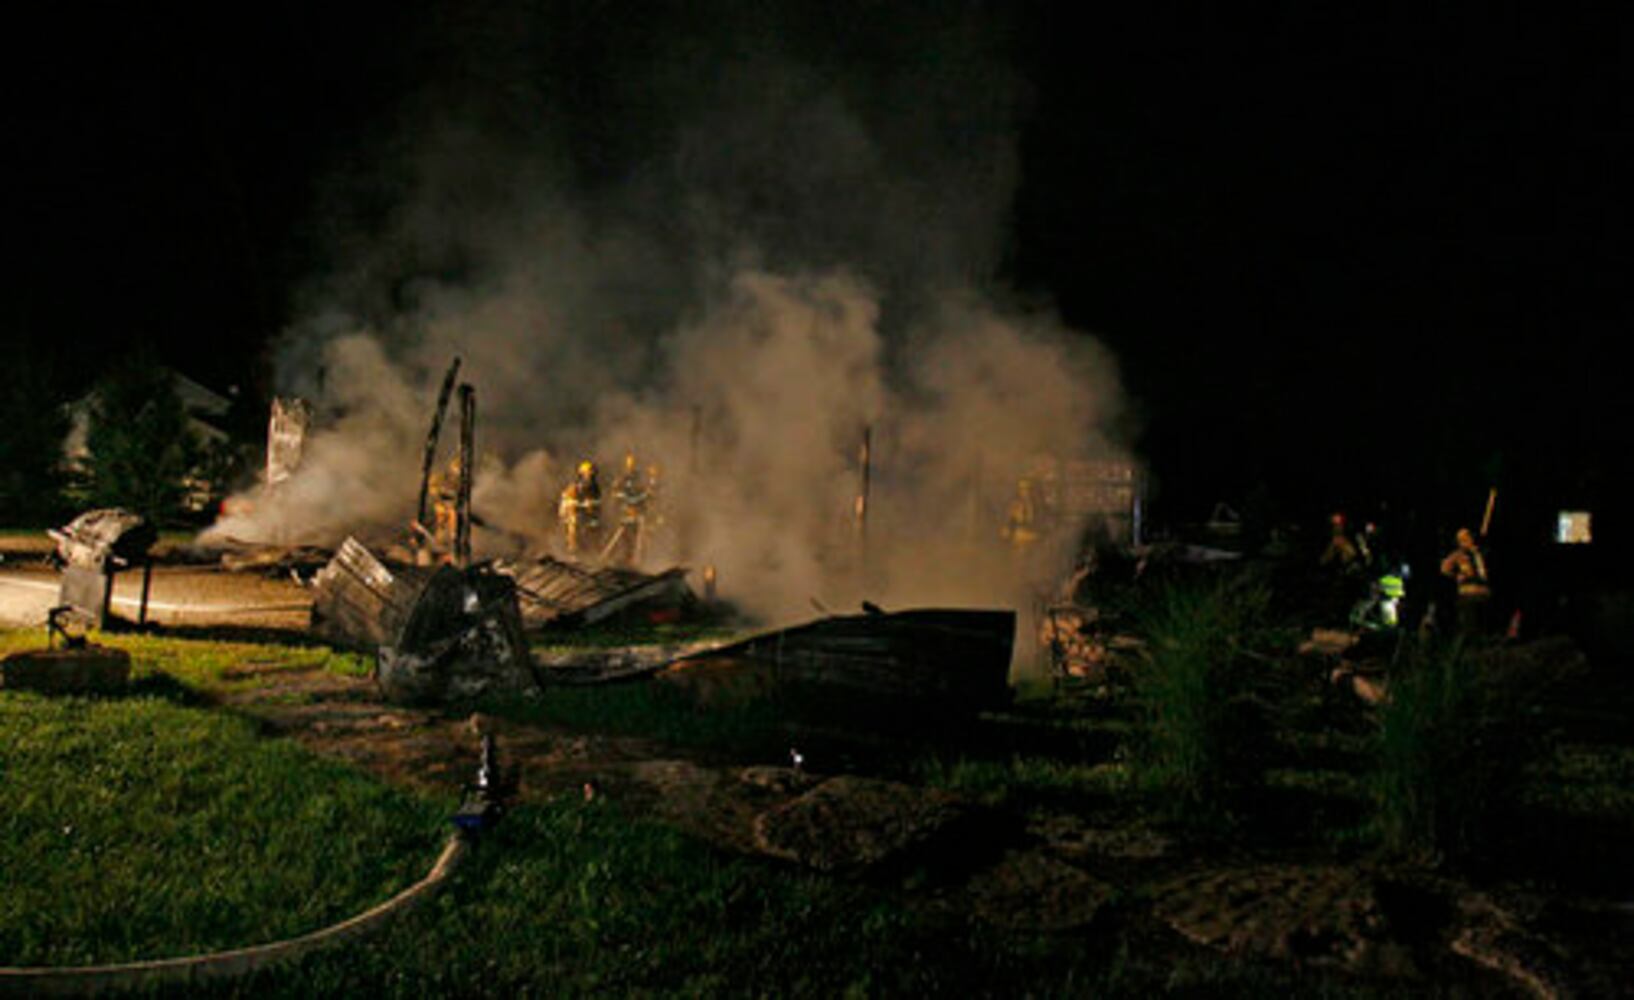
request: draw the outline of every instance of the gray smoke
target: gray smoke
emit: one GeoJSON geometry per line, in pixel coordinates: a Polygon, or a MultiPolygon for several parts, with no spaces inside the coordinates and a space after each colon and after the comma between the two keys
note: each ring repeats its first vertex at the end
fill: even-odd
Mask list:
{"type": "Polygon", "coordinates": [[[1090,458],[1120,455],[1102,432],[1122,410],[1114,362],[1092,337],[1063,328],[1048,310],[1021,306],[996,283],[1017,176],[1016,136],[1025,89],[1002,55],[1003,26],[982,15],[859,5],[837,44],[811,42],[848,16],[843,4],[807,23],[787,15],[725,13],[704,33],[678,23],[575,25],[599,43],[566,67],[547,15],[464,22],[442,54],[442,73],[355,156],[365,167],[336,172],[310,235],[333,259],[305,292],[302,314],[277,347],[280,388],[315,400],[321,420],[301,469],[282,491],[214,529],[231,537],[330,542],[362,526],[403,527],[412,515],[420,452],[442,370],[456,353],[477,393],[479,451],[473,506],[500,531],[479,532],[475,544],[498,550],[520,534],[541,548],[556,544],[554,500],[580,458],[596,459],[608,488],[626,451],[661,469],[665,520],[651,558],[719,566],[723,594],[769,617],[808,613],[812,597],[839,607],[866,595],[891,607],[933,602],[1018,606],[1057,565],[1020,566],[997,540],[1003,503],[1031,457],[1090,458]],[[863,429],[872,429],[874,469],[865,558],[853,519],[863,429]]]}

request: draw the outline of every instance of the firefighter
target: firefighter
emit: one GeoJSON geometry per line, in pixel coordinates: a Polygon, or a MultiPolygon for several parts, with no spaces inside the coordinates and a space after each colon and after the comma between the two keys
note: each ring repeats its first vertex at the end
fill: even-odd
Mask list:
{"type": "Polygon", "coordinates": [[[1031,479],[1024,477],[1018,480],[1016,494],[1009,503],[1005,522],[999,533],[1018,552],[1026,549],[1038,540],[1038,509],[1031,479]]]}
{"type": "Polygon", "coordinates": [[[1456,548],[1441,561],[1441,573],[1455,582],[1457,623],[1460,633],[1468,635],[1480,631],[1491,594],[1485,558],[1469,528],[1459,528],[1456,534],[1456,548]]]}
{"type": "Polygon", "coordinates": [[[1336,512],[1330,516],[1331,538],[1319,561],[1320,566],[1333,568],[1345,575],[1357,573],[1363,568],[1361,555],[1356,545],[1349,536],[1346,516],[1341,512],[1336,512]]]}
{"type": "Polygon", "coordinates": [[[601,495],[595,463],[586,459],[579,464],[575,478],[562,492],[558,509],[558,516],[564,530],[566,550],[569,555],[597,555],[601,532],[601,495]]]}
{"type": "Polygon", "coordinates": [[[647,514],[652,498],[649,482],[644,481],[633,452],[626,452],[623,472],[614,487],[614,494],[620,505],[620,522],[614,539],[617,561],[626,566],[634,567],[642,557],[647,514]]]}
{"type": "Polygon", "coordinates": [[[459,457],[454,455],[444,469],[434,471],[428,483],[428,489],[432,502],[431,544],[438,554],[446,558],[451,556],[455,545],[458,521],[458,501],[461,485],[462,468],[459,457]]]}
{"type": "Polygon", "coordinates": [[[660,529],[664,523],[664,512],[661,504],[662,490],[661,470],[659,465],[655,463],[648,466],[646,484],[647,501],[645,509],[646,526],[654,530],[660,529]]]}

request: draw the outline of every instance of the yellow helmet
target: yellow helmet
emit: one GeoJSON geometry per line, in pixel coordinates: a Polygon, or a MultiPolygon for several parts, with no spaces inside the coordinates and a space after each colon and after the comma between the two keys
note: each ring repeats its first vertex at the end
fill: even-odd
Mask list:
{"type": "Polygon", "coordinates": [[[637,469],[637,461],[634,451],[627,451],[624,457],[624,468],[627,473],[634,473],[637,469]]]}
{"type": "Polygon", "coordinates": [[[577,470],[579,475],[586,477],[594,474],[596,470],[593,462],[589,460],[584,460],[579,463],[577,470]]]}

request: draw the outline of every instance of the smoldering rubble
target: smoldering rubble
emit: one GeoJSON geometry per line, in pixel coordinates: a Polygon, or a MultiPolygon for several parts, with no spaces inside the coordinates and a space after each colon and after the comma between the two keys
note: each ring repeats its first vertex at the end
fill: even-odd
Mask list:
{"type": "MultiPolygon", "coordinates": [[[[412,517],[413,461],[438,376],[455,353],[484,400],[472,502],[487,524],[472,533],[477,558],[554,550],[554,498],[584,459],[611,471],[628,453],[663,482],[664,530],[652,533],[655,566],[705,560],[718,568],[723,594],[753,613],[785,619],[818,599],[839,607],[867,595],[898,605],[1019,604],[1030,580],[1059,574],[993,544],[1004,501],[1034,457],[1127,459],[1107,430],[1125,414],[1114,361],[1092,336],[1064,327],[1046,306],[1022,305],[997,280],[1014,180],[1019,88],[980,22],[918,13],[915,33],[890,34],[868,58],[790,42],[722,63],[720,78],[668,89],[663,124],[592,184],[577,167],[592,155],[554,131],[550,115],[507,118],[508,101],[555,108],[561,96],[527,50],[471,51],[511,70],[509,91],[429,98],[413,140],[359,149],[355,161],[403,197],[385,224],[337,215],[330,267],[315,275],[276,353],[280,391],[313,401],[312,426],[297,469],[271,491],[252,492],[214,531],[241,540],[332,545],[373,525],[395,531],[412,517]],[[858,448],[866,431],[874,443],[866,552],[857,547],[858,448]],[[954,72],[935,71],[901,50],[932,34],[954,72]]],[[[674,75],[680,59],[659,26],[627,81],[674,75]]],[[[724,22],[696,45],[742,52],[736,25],[724,22]]],[[[610,113],[621,109],[622,93],[605,95],[610,113]]],[[[365,178],[339,173],[336,190],[365,178]]],[[[1065,563],[1071,550],[1033,559],[1065,563]]]]}

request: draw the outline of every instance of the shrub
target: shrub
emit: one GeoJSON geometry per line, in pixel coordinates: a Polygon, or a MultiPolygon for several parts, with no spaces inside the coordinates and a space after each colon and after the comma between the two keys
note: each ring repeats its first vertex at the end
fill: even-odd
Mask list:
{"type": "Polygon", "coordinates": [[[1247,732],[1244,723],[1245,666],[1243,653],[1261,625],[1269,596],[1265,588],[1226,578],[1204,582],[1184,581],[1170,584],[1157,594],[1137,617],[1148,644],[1145,660],[1132,677],[1132,696],[1141,723],[1132,761],[1136,786],[1165,797],[1171,807],[1200,819],[1217,815],[1228,791],[1240,782],[1246,769],[1247,732]]]}
{"type": "Polygon", "coordinates": [[[1369,782],[1375,832],[1386,849],[1420,859],[1472,860],[1492,843],[1492,834],[1502,828],[1521,769],[1535,747],[1538,734],[1528,721],[1523,687],[1483,676],[1483,667],[1461,641],[1444,646],[1416,649],[1405,658],[1390,680],[1388,699],[1381,708],[1369,782]]]}

